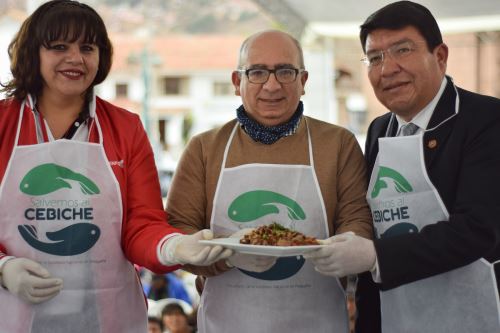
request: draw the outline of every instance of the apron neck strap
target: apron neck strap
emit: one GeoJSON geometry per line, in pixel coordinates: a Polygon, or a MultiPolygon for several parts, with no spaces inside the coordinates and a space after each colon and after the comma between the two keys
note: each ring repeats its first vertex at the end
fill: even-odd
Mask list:
{"type": "MultiPolygon", "coordinates": [[[[235,125],[233,128],[225,148],[221,168],[221,174],[224,167],[225,169],[228,154],[230,146],[237,129],[239,125],[237,121],[235,125]]],[[[311,138],[310,132],[307,121],[307,118],[304,117],[305,124],[308,136],[308,143],[309,161],[310,165],[314,168],[314,163],[311,138]]]]}
{"type": "MultiPolygon", "coordinates": [[[[445,119],[433,128],[423,130],[426,132],[431,131],[432,131],[436,129],[446,122],[454,117],[458,114],[459,110],[460,100],[458,91],[456,86],[453,81],[451,81],[455,92],[455,111],[452,115],[445,119]]],[[[450,78],[449,78],[450,80],[452,79],[450,78]]]]}
{"type": "Polygon", "coordinates": [[[222,172],[226,165],[227,157],[232,140],[234,136],[239,125],[237,121],[235,125],[233,128],[227,143],[224,152],[223,159],[221,167],[221,174],[222,172]]]}
{"type": "MultiPolygon", "coordinates": [[[[37,143],[44,143],[45,141],[42,126],[42,122],[43,120],[40,115],[38,110],[36,110],[35,102],[32,96],[29,93],[22,103],[19,112],[20,112],[15,141],[15,146],[18,146],[19,139],[21,126],[23,118],[25,108],[28,107],[30,108],[33,114],[35,124],[37,143]]],[[[93,122],[89,117],[90,125],[88,131],[87,142],[90,142],[91,133],[94,128],[94,124],[97,131],[98,132],[99,144],[103,145],[103,139],[102,130],[98,120],[96,109],[96,97],[94,93],[89,106],[90,111],[90,115],[93,115],[93,122]]]]}
{"type": "Polygon", "coordinates": [[[17,126],[16,135],[14,143],[14,147],[17,147],[19,143],[19,139],[21,126],[23,119],[23,118],[25,107],[28,107],[32,109],[33,103],[32,99],[31,101],[31,96],[28,95],[27,98],[25,98],[21,104],[19,111],[19,117],[17,126]]]}
{"type": "MultiPolygon", "coordinates": [[[[460,99],[458,91],[456,86],[453,81],[450,77],[447,78],[450,80],[455,92],[455,112],[450,116],[442,121],[437,125],[432,128],[422,130],[425,132],[433,131],[457,115],[459,111],[460,103],[460,99]]],[[[396,120],[395,114],[393,113],[392,112],[391,117],[389,123],[386,130],[385,137],[391,137],[392,135],[394,123],[396,120]]]]}
{"type": "Polygon", "coordinates": [[[304,119],[308,136],[308,143],[309,161],[310,165],[314,170],[314,163],[312,146],[312,142],[310,132],[307,121],[307,119],[306,117],[302,118],[304,119]]]}

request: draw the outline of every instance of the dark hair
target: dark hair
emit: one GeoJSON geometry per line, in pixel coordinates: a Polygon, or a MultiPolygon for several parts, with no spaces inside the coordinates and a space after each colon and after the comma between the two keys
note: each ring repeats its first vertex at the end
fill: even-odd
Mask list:
{"type": "Polygon", "coordinates": [[[111,68],[113,50],[103,20],[95,10],[85,4],[70,0],[54,0],[45,3],[36,9],[24,22],[9,46],[8,51],[11,62],[11,71],[14,78],[3,86],[1,91],[6,92],[9,97],[14,97],[20,100],[24,99],[29,92],[37,97],[41,94],[43,87],[43,81],[40,71],[40,60],[39,53],[40,47],[49,47],[51,42],[60,39],[70,42],[74,42],[83,36],[83,43],[96,44],[99,49],[99,64],[96,76],[86,94],[90,93],[94,86],[102,82],[107,76],[111,68]]]}
{"type": "Polygon", "coordinates": [[[162,332],[164,328],[163,326],[163,322],[158,318],[153,316],[148,316],[148,323],[154,323],[158,324],[161,330],[162,332]]]}
{"type": "Polygon", "coordinates": [[[169,303],[163,308],[161,313],[162,317],[166,315],[176,314],[180,314],[186,317],[187,319],[187,316],[182,307],[182,306],[177,303],[169,303]]]}
{"type": "Polygon", "coordinates": [[[425,7],[419,4],[409,1],[399,1],[390,4],[378,10],[368,17],[361,26],[360,37],[363,50],[366,54],[366,40],[369,33],[377,29],[384,29],[397,30],[408,26],[412,26],[416,28],[424,38],[427,44],[428,50],[431,51],[437,46],[443,43],[441,32],[435,19],[430,11],[425,7]]]}

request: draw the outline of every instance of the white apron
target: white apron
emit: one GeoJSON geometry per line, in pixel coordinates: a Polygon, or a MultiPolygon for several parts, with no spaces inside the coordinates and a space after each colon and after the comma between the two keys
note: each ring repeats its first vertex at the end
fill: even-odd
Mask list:
{"type": "MultiPolygon", "coordinates": [[[[348,317],[344,292],[338,280],[315,272],[312,265],[301,257],[280,258],[272,268],[262,273],[247,272],[237,269],[233,269],[218,276],[207,278],[198,312],[198,328],[200,333],[258,333],[313,332],[344,333],[348,332],[348,317]]],[[[217,188],[214,198],[211,226],[215,235],[227,235],[233,233],[241,228],[252,227],[278,222],[288,227],[294,227],[297,231],[322,239],[328,237],[326,212],[314,169],[311,142],[308,129],[310,165],[256,164],[248,164],[225,169],[229,148],[238,125],[236,125],[227,143],[217,188]],[[238,210],[227,211],[244,198],[253,197],[238,210]]]]}
{"type": "MultiPolygon", "coordinates": [[[[500,332],[500,318],[498,294],[493,266],[483,258],[466,266],[389,290],[380,292],[382,333],[467,333],[478,332],[485,333],[500,332]]],[[[389,237],[400,234],[418,232],[431,221],[448,221],[449,214],[436,189],[431,182],[426,171],[423,150],[423,133],[412,136],[379,138],[379,151],[370,180],[367,197],[373,216],[374,224],[378,238],[389,237]]],[[[455,111],[458,112],[458,92],[455,111]]]]}
{"type": "MultiPolygon", "coordinates": [[[[102,135],[97,116],[95,122],[101,143],[93,143],[62,140],[26,146],[17,146],[24,108],[33,105],[30,99],[21,105],[19,122],[14,148],[0,188],[0,219],[2,226],[0,241],[14,256],[32,259],[48,269],[52,276],[63,278],[63,290],[52,299],[37,305],[28,304],[5,290],[0,289],[0,333],[85,333],[146,332],[147,322],[145,301],[133,266],[125,259],[121,247],[122,205],[118,183],[106,157],[102,143],[102,135]]],[[[37,121],[37,134],[41,133],[37,121]]],[[[91,106],[95,108],[95,99],[91,106]]]]}

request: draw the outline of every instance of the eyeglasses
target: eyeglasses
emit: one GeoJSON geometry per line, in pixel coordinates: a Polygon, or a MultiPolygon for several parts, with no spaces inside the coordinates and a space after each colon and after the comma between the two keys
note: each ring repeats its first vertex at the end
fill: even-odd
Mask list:
{"type": "Polygon", "coordinates": [[[263,84],[267,82],[269,78],[272,72],[279,83],[286,84],[294,82],[296,79],[298,74],[304,72],[304,69],[290,68],[267,69],[263,68],[254,68],[250,69],[241,69],[236,71],[245,74],[250,82],[256,84],[263,84]]]}
{"type": "MultiPolygon", "coordinates": [[[[360,60],[363,62],[370,68],[379,66],[383,63],[385,58],[386,54],[390,55],[394,60],[398,61],[408,57],[416,50],[416,43],[410,41],[406,41],[394,45],[384,50],[381,50],[370,52],[360,60]]],[[[418,43],[426,43],[425,41],[417,42],[418,43]]]]}

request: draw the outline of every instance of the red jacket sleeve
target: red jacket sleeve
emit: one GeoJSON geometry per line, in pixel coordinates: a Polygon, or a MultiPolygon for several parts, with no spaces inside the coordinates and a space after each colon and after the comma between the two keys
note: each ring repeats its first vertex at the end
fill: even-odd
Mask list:
{"type": "Polygon", "coordinates": [[[0,259],[1,259],[7,255],[7,252],[5,247],[1,244],[0,245],[0,259]]]}
{"type": "MultiPolygon", "coordinates": [[[[109,161],[122,161],[113,164],[112,168],[119,183],[121,192],[123,213],[122,240],[122,249],[127,259],[133,263],[143,266],[155,272],[162,273],[174,270],[179,266],[168,267],[161,264],[158,260],[156,250],[157,245],[162,238],[169,234],[180,231],[169,225],[162,204],[158,176],[151,147],[138,116],[97,98],[96,103],[96,110],[103,135],[104,148],[109,161]]],[[[2,178],[11,155],[18,123],[20,103],[13,99],[0,101],[0,182],[2,178]]],[[[36,139],[33,120],[28,111],[26,111],[20,136],[20,144],[36,144],[36,139]]],[[[99,138],[94,126],[90,136],[90,142],[98,142],[99,138]]],[[[0,244],[0,252],[7,253],[7,249],[0,244]]]]}
{"type": "Polygon", "coordinates": [[[121,162],[113,164],[112,168],[119,182],[122,198],[123,209],[122,248],[127,259],[133,263],[147,268],[155,273],[165,273],[179,268],[179,266],[168,267],[161,264],[157,257],[157,245],[167,234],[183,232],[167,224],[167,217],[164,211],[162,202],[157,169],[155,165],[153,152],[145,131],[137,115],[118,108],[98,98],[97,105],[98,118],[102,129],[105,149],[108,160],[121,162]]]}
{"type": "MultiPolygon", "coordinates": [[[[1,183],[13,150],[14,142],[16,136],[17,126],[19,118],[19,109],[21,105],[17,100],[11,99],[6,99],[4,100],[0,100],[0,185],[1,183]]],[[[0,259],[8,254],[7,250],[4,245],[0,244],[0,259]]],[[[28,125],[28,117],[22,119],[26,122],[22,125],[28,125]]]]}

